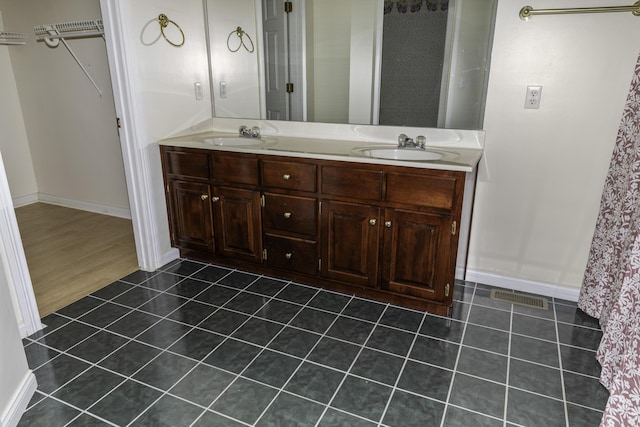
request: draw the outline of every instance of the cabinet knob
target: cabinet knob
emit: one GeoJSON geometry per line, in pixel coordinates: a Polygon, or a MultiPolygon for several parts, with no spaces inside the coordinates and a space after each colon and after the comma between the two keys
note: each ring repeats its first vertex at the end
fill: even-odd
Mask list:
{"type": "Polygon", "coordinates": [[[212,198],[212,202],[217,202],[221,199],[219,197],[215,196],[213,197],[212,198]]]}
{"type": "Polygon", "coordinates": [[[284,214],[284,218],[288,219],[291,218],[292,214],[291,212],[285,212],[284,214]]]}
{"type": "Polygon", "coordinates": [[[285,174],[281,177],[285,180],[289,180],[291,177],[291,175],[289,174],[285,174]]]}
{"type": "Polygon", "coordinates": [[[203,201],[208,199],[209,196],[205,194],[201,195],[201,200],[203,200],[203,201]]]}
{"type": "Polygon", "coordinates": [[[369,223],[371,226],[375,226],[377,222],[377,220],[375,219],[371,219],[370,218],[369,223]]]}
{"type": "Polygon", "coordinates": [[[390,228],[391,228],[392,224],[392,221],[385,221],[385,227],[390,228]]]}
{"type": "Polygon", "coordinates": [[[285,256],[286,259],[291,259],[293,254],[294,253],[288,252],[290,253],[286,253],[285,256]]]}

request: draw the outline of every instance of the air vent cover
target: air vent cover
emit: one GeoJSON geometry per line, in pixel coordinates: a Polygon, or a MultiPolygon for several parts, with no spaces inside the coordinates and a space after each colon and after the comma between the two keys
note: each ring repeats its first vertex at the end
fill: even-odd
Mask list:
{"type": "Polygon", "coordinates": [[[548,310],[548,300],[543,297],[537,297],[509,291],[505,291],[492,288],[490,296],[492,300],[515,304],[542,310],[548,310]]]}

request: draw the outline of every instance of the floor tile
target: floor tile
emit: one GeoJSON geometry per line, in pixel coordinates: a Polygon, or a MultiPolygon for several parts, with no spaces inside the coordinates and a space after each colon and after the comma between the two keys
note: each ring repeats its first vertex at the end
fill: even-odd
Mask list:
{"type": "Polygon", "coordinates": [[[264,350],[247,368],[242,374],[243,376],[278,388],[282,387],[300,364],[302,360],[285,355],[268,350],[264,350]]]}
{"type": "Polygon", "coordinates": [[[169,319],[195,326],[210,315],[216,310],[214,307],[194,301],[190,301],[181,306],[166,317],[169,319]]]}
{"type": "Polygon", "coordinates": [[[212,266],[210,265],[205,267],[190,275],[191,277],[212,283],[216,283],[217,282],[224,277],[232,273],[232,270],[217,266],[212,266]]]}
{"type": "Polygon", "coordinates": [[[127,380],[111,392],[89,409],[89,412],[118,425],[126,425],[132,421],[143,411],[148,407],[162,395],[162,393],[149,387],[130,380],[127,380]]]}
{"type": "Polygon", "coordinates": [[[184,279],[171,288],[165,292],[180,296],[184,298],[192,298],[199,294],[211,286],[211,283],[191,278],[184,278],[184,279]]]}
{"type": "Polygon", "coordinates": [[[331,403],[332,407],[346,411],[355,414],[372,421],[378,421],[382,416],[387,402],[391,396],[392,388],[351,376],[347,376],[331,403]]]}
{"type": "Polygon", "coordinates": [[[232,374],[226,372],[206,365],[200,364],[191,371],[172,388],[170,389],[170,393],[200,405],[207,407],[217,398],[236,377],[232,374]]]}
{"type": "Polygon", "coordinates": [[[59,388],[72,379],[90,367],[88,363],[66,355],[61,354],[49,362],[41,366],[34,371],[38,385],[38,390],[44,393],[50,393],[59,388]]]}
{"type": "Polygon", "coordinates": [[[286,324],[302,309],[302,306],[295,304],[278,300],[271,300],[256,312],[255,316],[286,324]]]}
{"type": "Polygon", "coordinates": [[[449,405],[446,411],[443,427],[459,427],[463,426],[486,427],[503,427],[502,416],[499,420],[495,418],[491,418],[487,416],[469,411],[449,405]]]}
{"type": "Polygon", "coordinates": [[[29,368],[33,370],[54,358],[60,354],[60,352],[42,345],[40,343],[34,342],[24,347],[25,353],[27,360],[29,368]]]}
{"type": "Polygon", "coordinates": [[[205,264],[203,264],[187,260],[182,260],[166,268],[163,268],[165,271],[184,276],[189,276],[205,268],[205,264]]]}
{"type": "Polygon", "coordinates": [[[319,291],[308,303],[309,306],[323,310],[338,313],[342,311],[342,310],[350,300],[350,297],[343,295],[335,293],[324,291],[319,291]]]}
{"type": "Polygon", "coordinates": [[[149,272],[138,270],[119,280],[125,282],[135,284],[139,284],[148,279],[159,273],[155,272],[149,272]]]}
{"type": "Polygon", "coordinates": [[[560,322],[597,329],[600,329],[599,321],[583,312],[582,310],[577,307],[568,306],[560,304],[555,305],[556,318],[560,322]]]}
{"type": "Polygon", "coordinates": [[[235,271],[231,273],[218,280],[218,283],[226,286],[231,287],[238,289],[245,289],[249,285],[259,278],[259,276],[254,274],[239,271],[235,271]]]}
{"type": "Polygon", "coordinates": [[[569,403],[567,405],[567,409],[569,424],[571,426],[599,426],[603,416],[602,412],[569,403]]]}
{"type": "Polygon", "coordinates": [[[498,354],[463,346],[461,350],[460,357],[456,369],[460,372],[497,382],[505,384],[507,376],[507,357],[503,355],[498,354]]]}
{"type": "Polygon", "coordinates": [[[140,286],[160,291],[165,291],[174,286],[179,282],[184,279],[184,277],[174,274],[163,272],[161,272],[149,279],[141,283],[140,286]]]}
{"type": "Polygon", "coordinates": [[[324,333],[337,317],[335,314],[310,308],[303,308],[293,319],[290,324],[293,326],[319,333],[324,333]]]}
{"type": "Polygon", "coordinates": [[[453,372],[448,370],[412,361],[408,361],[402,373],[397,386],[404,390],[442,401],[446,401],[451,383],[453,372]]]}
{"type": "Polygon", "coordinates": [[[112,390],[121,383],[125,381],[124,377],[109,372],[98,367],[93,367],[88,370],[54,393],[53,396],[80,409],[86,409],[112,390]]]}
{"type": "Polygon", "coordinates": [[[366,345],[368,347],[403,356],[407,354],[413,342],[415,335],[411,333],[378,325],[375,328],[369,339],[367,340],[366,345]]]}
{"type": "Polygon", "coordinates": [[[153,325],[159,322],[162,318],[138,311],[133,311],[124,317],[108,326],[106,329],[121,335],[124,335],[131,338],[135,337],[153,325]]]}
{"type": "Polygon", "coordinates": [[[120,305],[109,303],[105,303],[86,314],[78,318],[79,321],[86,323],[99,328],[103,328],[115,321],[121,318],[130,312],[131,312],[131,309],[120,305]]]}
{"type": "Polygon", "coordinates": [[[566,426],[564,407],[562,401],[557,400],[510,388],[509,391],[507,409],[507,419],[512,422],[532,427],[562,427],[566,426]]]}
{"type": "Polygon", "coordinates": [[[344,412],[329,408],[325,413],[318,424],[318,427],[374,427],[378,424],[355,416],[344,412]]]}
{"type": "Polygon", "coordinates": [[[204,362],[212,366],[235,373],[239,373],[246,368],[257,355],[261,351],[260,347],[245,343],[232,339],[227,339],[212,353],[208,357],[204,359],[204,362]]]}
{"type": "Polygon", "coordinates": [[[220,427],[241,427],[247,424],[242,424],[228,417],[215,413],[216,412],[206,411],[193,425],[193,427],[213,427],[211,426],[220,427]]]}
{"type": "Polygon", "coordinates": [[[276,389],[241,378],[239,378],[226,390],[212,406],[211,409],[231,417],[249,424],[253,424],[258,418],[270,403],[277,393],[276,389]]]}
{"type": "Polygon", "coordinates": [[[454,292],[453,297],[454,301],[461,301],[465,302],[470,303],[472,302],[473,296],[475,289],[475,285],[467,286],[461,283],[456,282],[454,288],[454,292]]]}
{"type": "Polygon", "coordinates": [[[217,306],[222,306],[238,294],[238,291],[224,286],[217,285],[213,285],[195,297],[196,300],[217,306]]]}
{"type": "Polygon", "coordinates": [[[384,383],[391,386],[395,385],[399,374],[404,364],[404,359],[396,356],[365,348],[362,351],[356,360],[350,371],[351,374],[384,383]]]}
{"type": "Polygon", "coordinates": [[[385,308],[385,304],[375,302],[357,298],[353,298],[347,305],[341,314],[345,316],[348,316],[372,322],[376,322],[380,317],[385,308]]]}
{"type": "Polygon", "coordinates": [[[560,349],[562,361],[562,368],[566,370],[596,377],[599,377],[601,372],[601,367],[596,358],[596,352],[580,348],[560,345],[560,349]]]}
{"type": "Polygon", "coordinates": [[[438,338],[445,340],[459,343],[461,341],[465,323],[447,318],[446,318],[429,315],[426,315],[422,326],[420,330],[420,334],[431,337],[438,338]]]}
{"type": "Polygon", "coordinates": [[[69,406],[50,398],[46,398],[24,413],[19,422],[17,427],[40,427],[63,426],[81,413],[79,411],[69,406]]]}
{"type": "Polygon", "coordinates": [[[475,305],[473,305],[469,313],[468,322],[482,326],[485,326],[506,331],[510,331],[511,317],[511,312],[475,305]]]}
{"type": "Polygon", "coordinates": [[[416,332],[420,326],[424,313],[392,306],[389,306],[380,319],[379,323],[385,325],[391,326],[411,332],[416,332]]]}
{"type": "Polygon", "coordinates": [[[510,361],[509,374],[509,385],[513,387],[555,398],[562,399],[563,397],[561,374],[559,369],[547,367],[514,359],[510,361]]]}
{"type": "Polygon", "coordinates": [[[113,425],[99,419],[87,414],[88,413],[84,413],[77,417],[73,421],[66,425],[66,427],[109,427],[113,425]]]}
{"type": "Polygon", "coordinates": [[[346,317],[339,316],[329,329],[326,334],[332,337],[359,344],[363,344],[366,340],[374,327],[373,323],[366,322],[346,317]]]}
{"type": "Polygon", "coordinates": [[[539,308],[530,307],[517,304],[513,304],[513,309],[514,313],[536,317],[551,320],[555,320],[555,313],[551,301],[548,301],[548,309],[546,310],[539,308]]]}
{"type": "Polygon", "coordinates": [[[569,324],[558,323],[558,339],[563,344],[579,347],[596,351],[602,338],[602,331],[583,327],[568,325],[569,324]]]}
{"type": "Polygon", "coordinates": [[[101,331],[68,350],[67,353],[91,362],[96,363],[126,344],[129,340],[120,336],[105,331],[101,331]]]}
{"type": "Polygon", "coordinates": [[[227,310],[223,308],[213,313],[213,314],[198,325],[199,328],[203,328],[215,332],[226,335],[230,334],[238,328],[250,318],[247,315],[227,310]]]}
{"type": "Polygon", "coordinates": [[[457,320],[466,321],[471,305],[463,302],[455,301],[453,303],[453,307],[451,311],[451,318],[457,320]]]}
{"type": "Polygon", "coordinates": [[[87,296],[57,311],[58,314],[69,317],[74,318],[80,317],[90,311],[105,303],[100,299],[94,298],[90,296],[87,296]]]}
{"type": "Polygon", "coordinates": [[[304,362],[296,372],[284,389],[290,392],[322,403],[328,403],[337,389],[345,375],[343,372],[338,371],[322,366],[307,362],[304,362]]]}
{"type": "Polygon", "coordinates": [[[309,301],[318,291],[317,289],[306,286],[299,285],[295,284],[288,284],[283,290],[276,295],[276,298],[300,304],[307,304],[309,301]]]}
{"type": "Polygon", "coordinates": [[[225,336],[199,329],[194,329],[181,338],[168,349],[170,351],[197,360],[201,360],[214,350],[225,338],[225,336]]]}
{"type": "Polygon", "coordinates": [[[138,310],[159,316],[165,316],[177,309],[188,301],[184,299],[172,294],[163,293],[144,304],[138,307],[138,310]]]}
{"type": "Polygon", "coordinates": [[[99,330],[93,327],[73,321],[48,334],[37,341],[49,347],[52,347],[60,351],[64,351],[77,344],[92,335],[98,332],[99,330]]]}
{"type": "Polygon", "coordinates": [[[226,303],[224,307],[228,309],[237,311],[242,312],[248,314],[253,314],[265,304],[268,302],[269,298],[245,292],[241,292],[226,303]]]}
{"type": "Polygon", "coordinates": [[[165,395],[156,402],[131,424],[131,426],[178,427],[189,427],[203,411],[203,409],[169,395],[165,395]]]}
{"type": "Polygon", "coordinates": [[[597,380],[599,379],[564,371],[563,376],[567,403],[570,402],[598,410],[604,410],[609,396],[609,394],[605,387],[597,380]]]}
{"type": "Polygon", "coordinates": [[[383,419],[383,423],[390,426],[417,427],[431,426],[439,424],[444,412],[444,404],[433,400],[396,390],[393,395],[383,419]]]}
{"type": "Polygon", "coordinates": [[[237,339],[250,342],[259,345],[263,346],[273,339],[284,326],[281,324],[253,317],[252,317],[235,331],[231,336],[237,339]]]}
{"type": "Polygon", "coordinates": [[[247,291],[263,295],[265,296],[272,297],[282,290],[287,284],[287,282],[280,280],[262,277],[252,282],[249,286],[245,288],[247,291]]]}
{"type": "Polygon", "coordinates": [[[515,334],[525,335],[531,337],[555,342],[557,340],[556,335],[556,326],[553,321],[517,314],[513,314],[513,321],[512,332],[515,334]]]}
{"type": "Polygon", "coordinates": [[[133,378],[141,382],[163,390],[168,390],[190,371],[197,363],[181,356],[165,352],[160,355],[136,373],[133,378]]]}
{"type": "Polygon", "coordinates": [[[559,367],[558,350],[557,352],[558,344],[524,336],[513,335],[511,338],[511,350],[510,355],[513,357],[553,367],[559,367]]]}
{"type": "Polygon", "coordinates": [[[90,294],[95,297],[101,298],[106,300],[110,300],[116,297],[125,292],[133,287],[131,284],[118,280],[90,294]]]}
{"type": "Polygon", "coordinates": [[[156,296],[160,295],[160,292],[155,290],[142,287],[135,287],[125,292],[112,300],[113,302],[127,306],[133,308],[135,308],[147,302],[156,296]]]}
{"type": "Polygon", "coordinates": [[[509,349],[509,333],[507,332],[475,325],[468,324],[465,331],[465,335],[463,340],[463,344],[469,346],[506,355],[509,349]]]}
{"type": "Polygon", "coordinates": [[[160,350],[138,342],[130,342],[99,363],[100,366],[126,376],[130,376],[141,368],[160,353],[160,350]]]}
{"type": "Polygon", "coordinates": [[[327,366],[345,371],[348,369],[358,353],[360,349],[358,346],[344,342],[338,341],[328,337],[324,337],[318,342],[316,346],[308,356],[308,360],[327,366]]]}
{"type": "Polygon", "coordinates": [[[281,331],[268,345],[269,348],[295,356],[300,357],[305,357],[320,339],[321,335],[295,328],[289,327],[285,327],[281,331]]]}
{"type": "Polygon", "coordinates": [[[457,358],[460,346],[457,344],[432,338],[422,336],[418,336],[415,341],[409,357],[412,359],[446,368],[453,369],[457,358]]]}
{"type": "Polygon", "coordinates": [[[458,373],[455,376],[449,402],[455,405],[464,408],[487,415],[499,418],[503,418],[506,386],[458,373]]]}
{"type": "Polygon", "coordinates": [[[291,426],[302,427],[307,426],[311,427],[315,425],[317,421],[323,413],[324,407],[317,403],[286,393],[280,393],[255,425],[258,427],[287,426],[291,426]]]}
{"type": "Polygon", "coordinates": [[[192,328],[189,326],[168,320],[163,319],[135,338],[139,341],[161,348],[167,348],[173,344],[189,332],[192,328]]]}
{"type": "Polygon", "coordinates": [[[54,313],[48,315],[41,319],[44,328],[41,335],[49,334],[60,327],[70,322],[71,320],[65,317],[59,315],[54,313]]]}

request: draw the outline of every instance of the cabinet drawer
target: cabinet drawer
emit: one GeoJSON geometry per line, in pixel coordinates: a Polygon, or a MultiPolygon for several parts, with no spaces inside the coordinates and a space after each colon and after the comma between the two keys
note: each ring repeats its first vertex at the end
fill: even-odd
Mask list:
{"type": "Polygon", "coordinates": [[[256,157],[237,154],[221,154],[217,151],[213,157],[212,178],[218,181],[241,184],[254,185],[259,185],[258,161],[256,157]]]}
{"type": "Polygon", "coordinates": [[[317,204],[316,199],[265,193],[264,195],[265,201],[264,212],[264,225],[266,229],[295,233],[304,235],[315,238],[317,231],[317,204]]]}
{"type": "Polygon", "coordinates": [[[278,237],[267,235],[265,238],[265,245],[267,252],[266,264],[271,267],[293,271],[312,275],[316,273],[317,269],[317,243],[298,239],[293,239],[278,237]]]}
{"type": "Polygon", "coordinates": [[[262,160],[262,182],[264,186],[302,191],[312,192],[316,192],[316,166],[312,164],[280,161],[262,160]]]}
{"type": "Polygon", "coordinates": [[[387,182],[386,201],[391,202],[430,207],[449,210],[454,210],[456,201],[456,191],[458,180],[456,177],[438,176],[419,174],[399,173],[387,173],[387,182]]]}
{"type": "Polygon", "coordinates": [[[163,149],[165,172],[169,175],[180,178],[198,178],[207,180],[210,178],[209,157],[207,153],[199,153],[178,151],[163,149]]]}
{"type": "Polygon", "coordinates": [[[366,170],[340,167],[324,166],[321,173],[322,187],[322,193],[327,195],[342,196],[370,200],[381,200],[382,176],[382,172],[377,170],[366,170]]]}

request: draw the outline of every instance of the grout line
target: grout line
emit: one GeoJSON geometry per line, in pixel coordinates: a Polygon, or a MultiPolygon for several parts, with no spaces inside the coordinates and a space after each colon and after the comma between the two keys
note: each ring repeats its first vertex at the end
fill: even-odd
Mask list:
{"type": "Polygon", "coordinates": [[[510,380],[511,356],[511,345],[513,329],[513,320],[514,316],[513,305],[512,306],[510,316],[510,321],[508,342],[507,357],[506,377],[505,382],[505,392],[503,414],[503,423],[504,427],[507,427],[508,417],[509,398],[510,380]]]}
{"type": "Polygon", "coordinates": [[[557,342],[557,350],[561,384],[562,396],[563,405],[565,417],[565,423],[567,427],[569,427],[568,409],[565,388],[563,368],[561,347],[559,331],[557,321],[557,315],[554,303],[554,319],[556,319],[555,326],[557,342]]]}

